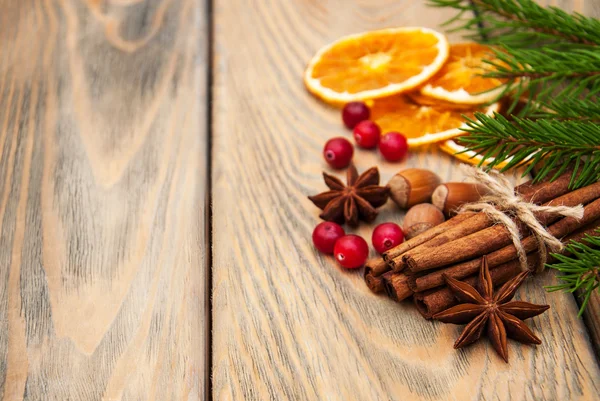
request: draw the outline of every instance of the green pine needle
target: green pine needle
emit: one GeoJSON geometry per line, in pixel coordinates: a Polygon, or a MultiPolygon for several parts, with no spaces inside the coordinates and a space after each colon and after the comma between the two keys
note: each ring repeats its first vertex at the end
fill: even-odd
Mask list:
{"type": "Polygon", "coordinates": [[[548,102],[537,103],[530,114],[530,117],[536,119],[544,118],[549,119],[578,121],[583,122],[600,123],[600,108],[594,100],[588,99],[567,98],[558,100],[552,99],[548,102]]]}
{"type": "Polygon", "coordinates": [[[581,290],[583,301],[580,308],[578,316],[582,315],[594,291],[600,292],[600,236],[591,236],[587,235],[581,242],[573,242],[566,246],[565,250],[568,255],[558,254],[551,255],[559,262],[545,265],[548,267],[557,270],[562,273],[558,278],[563,282],[558,285],[545,287],[549,291],[564,291],[573,293],[578,290],[581,290]]]}
{"type": "Polygon", "coordinates": [[[506,162],[501,172],[530,163],[523,174],[528,174],[536,166],[541,167],[536,176],[535,181],[543,180],[553,170],[557,171],[552,178],[557,177],[571,165],[575,166],[571,188],[578,188],[600,180],[600,125],[586,121],[553,119],[535,119],[515,117],[510,120],[498,114],[492,117],[481,113],[475,113],[475,119],[467,121],[468,128],[464,130],[470,135],[461,136],[459,140],[468,149],[482,155],[481,165],[488,163],[489,169],[506,162]]]}
{"type": "Polygon", "coordinates": [[[532,0],[429,0],[429,4],[434,7],[447,7],[457,10],[457,15],[445,24],[455,31],[467,31],[467,37],[477,41],[523,48],[540,46],[540,45],[564,47],[566,45],[596,46],[600,45],[600,21],[577,13],[569,14],[559,8],[553,7],[544,8],[532,0]]]}
{"type": "MultiPolygon", "coordinates": [[[[505,96],[507,92],[516,91],[512,96],[516,99],[527,93],[539,103],[562,102],[566,99],[582,99],[595,100],[600,91],[600,50],[581,49],[577,48],[566,51],[561,51],[546,47],[534,49],[524,49],[502,46],[494,50],[497,60],[492,61],[484,60],[490,67],[484,76],[507,81],[506,90],[499,97],[505,96]]],[[[536,102],[528,102],[519,114],[524,115],[529,114],[535,106],[536,102]]]]}

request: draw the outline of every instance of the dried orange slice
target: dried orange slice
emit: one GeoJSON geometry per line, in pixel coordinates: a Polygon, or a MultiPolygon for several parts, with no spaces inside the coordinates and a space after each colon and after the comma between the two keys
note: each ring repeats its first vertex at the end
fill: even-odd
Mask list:
{"type": "Polygon", "coordinates": [[[501,108],[497,102],[486,108],[472,107],[468,110],[460,110],[452,109],[442,106],[418,104],[405,95],[397,95],[374,100],[371,107],[371,119],[381,127],[382,132],[397,131],[406,136],[409,147],[417,147],[436,142],[444,141],[465,133],[460,128],[466,128],[464,115],[472,119],[476,110],[491,115],[501,108]]]}
{"type": "MultiPolygon", "coordinates": [[[[451,155],[464,162],[475,165],[479,165],[483,159],[482,156],[473,151],[468,151],[466,147],[458,142],[458,138],[453,138],[438,144],[441,150],[451,155]]],[[[511,102],[509,99],[503,99],[501,106],[501,112],[504,113],[511,102]]],[[[513,159],[509,157],[504,161],[495,166],[496,169],[502,169],[513,159]]],[[[530,100],[524,97],[517,105],[516,112],[522,107],[524,103],[530,100]]],[[[485,166],[489,165],[494,159],[492,154],[492,157],[488,157],[481,165],[485,166]]],[[[524,161],[527,163],[533,158],[530,157],[524,161]]]]}
{"type": "Polygon", "coordinates": [[[443,67],[420,91],[423,95],[450,102],[466,104],[480,104],[492,101],[503,91],[504,81],[494,78],[485,78],[479,75],[491,67],[481,60],[494,58],[494,54],[488,46],[473,43],[451,44],[449,59],[443,67]]]}
{"type": "Polygon", "coordinates": [[[415,92],[410,92],[405,95],[414,103],[424,106],[432,106],[445,108],[455,110],[464,110],[468,111],[473,109],[477,105],[454,103],[430,97],[422,95],[419,91],[415,92]]]}
{"type": "Polygon", "coordinates": [[[304,75],[304,82],[309,91],[329,103],[338,104],[359,100],[373,99],[408,91],[424,83],[443,67],[449,53],[449,45],[444,35],[431,29],[419,27],[405,27],[367,32],[344,37],[320,49],[309,63],[304,75]]]}

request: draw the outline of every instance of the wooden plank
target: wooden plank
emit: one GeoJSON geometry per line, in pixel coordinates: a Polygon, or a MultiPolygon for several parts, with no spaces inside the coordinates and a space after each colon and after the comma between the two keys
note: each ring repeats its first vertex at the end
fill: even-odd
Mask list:
{"type": "Polygon", "coordinates": [[[91,0],[1,0],[0,5],[0,309],[0,400],[199,400],[205,390],[205,328],[205,247],[204,220],[206,147],[205,110],[206,43],[205,2],[192,0],[103,1],[91,0]]]}
{"type": "MultiPolygon", "coordinates": [[[[215,1],[215,33],[213,135],[214,141],[213,178],[213,397],[218,400],[309,399],[348,400],[392,399],[396,400],[485,399],[513,400],[530,399],[596,399],[600,374],[582,321],[576,318],[577,307],[570,294],[546,293],[541,286],[555,282],[551,273],[535,279],[519,295],[533,302],[551,304],[552,310],[528,323],[545,341],[537,349],[510,342],[510,365],[504,364],[485,340],[458,353],[451,347],[461,328],[424,321],[410,304],[399,304],[370,294],[359,272],[341,271],[330,258],[317,253],[311,245],[310,234],[318,220],[318,211],[305,197],[323,190],[321,150],[326,138],[348,134],[340,122],[339,110],[327,107],[306,93],[300,78],[307,61],[318,48],[345,34],[389,26],[420,25],[435,27],[449,15],[443,10],[428,10],[421,1],[302,1],[268,0],[253,3],[253,8],[241,0],[215,1]]],[[[441,173],[446,180],[461,178],[452,159],[434,150],[412,154],[403,164],[386,164],[373,152],[358,150],[355,159],[360,171],[379,164],[384,183],[397,171],[407,166],[425,166],[441,173]]],[[[377,222],[398,221],[403,217],[388,204],[377,222]]],[[[357,232],[370,239],[370,229],[364,226],[357,232]]]]}
{"type": "MultiPolygon", "coordinates": [[[[598,292],[594,292],[591,296],[585,309],[583,315],[589,335],[593,344],[594,344],[597,357],[600,358],[600,296],[598,292]]],[[[583,301],[584,297],[583,291],[578,291],[577,293],[581,302],[583,301]]]]}

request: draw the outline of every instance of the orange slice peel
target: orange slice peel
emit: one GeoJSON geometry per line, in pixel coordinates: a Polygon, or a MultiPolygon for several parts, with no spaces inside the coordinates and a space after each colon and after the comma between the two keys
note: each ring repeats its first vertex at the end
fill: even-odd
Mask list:
{"type": "Polygon", "coordinates": [[[304,75],[304,82],[308,90],[316,96],[331,104],[341,104],[353,101],[375,99],[409,91],[423,84],[440,70],[448,58],[450,45],[444,35],[432,29],[421,27],[401,27],[368,32],[346,36],[320,49],[309,63],[304,75]]]}
{"type": "Polygon", "coordinates": [[[420,90],[423,95],[448,102],[467,104],[481,104],[493,101],[505,90],[505,81],[499,79],[480,76],[492,67],[482,60],[497,60],[491,48],[487,46],[475,43],[460,43],[451,45],[449,57],[446,63],[439,72],[428,81],[420,90]]]}
{"type": "Polygon", "coordinates": [[[500,109],[500,103],[495,103],[486,107],[472,107],[468,110],[447,108],[444,104],[437,105],[433,102],[424,101],[430,104],[419,104],[406,95],[396,95],[386,98],[373,100],[371,108],[371,119],[381,127],[382,133],[393,131],[398,132],[406,136],[409,147],[414,148],[447,140],[465,134],[462,129],[467,127],[465,117],[473,118],[476,111],[483,112],[488,115],[492,115],[500,109]]]}
{"type": "MultiPolygon", "coordinates": [[[[473,151],[465,151],[466,147],[458,143],[455,140],[451,139],[446,141],[441,142],[439,146],[441,150],[453,156],[459,160],[473,165],[479,165],[483,158],[482,156],[473,151]]],[[[506,160],[498,164],[493,168],[501,169],[507,165],[510,160],[506,160]]],[[[488,158],[481,164],[485,166],[489,165],[493,160],[493,158],[488,158]]]]}

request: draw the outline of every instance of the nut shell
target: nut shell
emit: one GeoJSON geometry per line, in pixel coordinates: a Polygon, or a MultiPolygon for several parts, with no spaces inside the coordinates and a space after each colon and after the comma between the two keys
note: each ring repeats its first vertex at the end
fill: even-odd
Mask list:
{"type": "Polygon", "coordinates": [[[406,239],[410,239],[440,224],[445,221],[444,213],[434,205],[427,203],[423,203],[414,206],[408,210],[404,219],[403,226],[406,239]]]}
{"type": "Polygon", "coordinates": [[[399,172],[389,181],[388,186],[390,189],[390,195],[392,199],[400,208],[405,209],[420,203],[429,202],[435,189],[441,182],[441,178],[436,174],[430,170],[414,168],[410,168],[399,172]]]}
{"type": "Polygon", "coordinates": [[[454,214],[459,207],[466,203],[476,202],[481,199],[481,197],[487,194],[487,190],[481,185],[473,183],[453,182],[439,185],[432,194],[432,204],[442,210],[446,216],[450,216],[454,214]]]}

